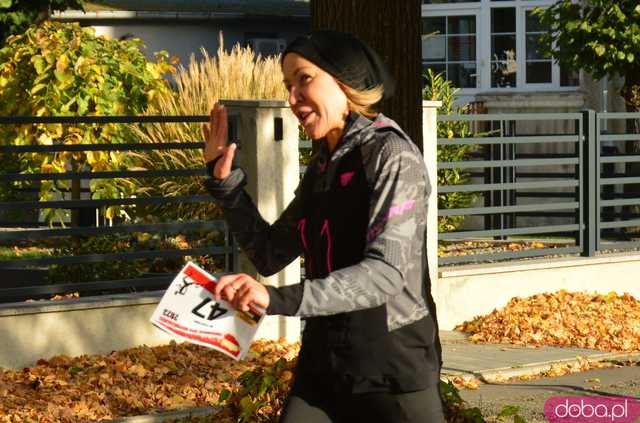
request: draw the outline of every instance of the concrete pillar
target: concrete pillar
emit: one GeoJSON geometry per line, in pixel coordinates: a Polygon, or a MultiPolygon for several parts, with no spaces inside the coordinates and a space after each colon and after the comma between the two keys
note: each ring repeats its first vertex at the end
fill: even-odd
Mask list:
{"type": "MultiPolygon", "coordinates": [[[[238,162],[247,174],[248,179],[246,189],[254,201],[263,218],[270,223],[274,222],[293,198],[295,189],[299,182],[299,145],[298,122],[285,101],[261,100],[234,100],[221,102],[227,109],[229,114],[237,123],[237,137],[239,141],[238,162]]],[[[291,317],[270,316],[265,319],[256,338],[277,339],[283,337],[290,341],[298,341],[300,337],[300,319],[291,317]]],[[[275,276],[265,277],[258,274],[255,268],[245,255],[241,254],[239,258],[239,271],[251,275],[264,284],[283,286],[300,282],[300,263],[298,258],[275,276]]]]}
{"type": "Polygon", "coordinates": [[[443,297],[439,295],[440,289],[438,282],[438,228],[437,215],[438,211],[437,188],[437,110],[441,105],[442,101],[423,101],[422,105],[423,115],[423,154],[429,179],[431,183],[431,192],[428,199],[427,222],[427,239],[426,241],[430,278],[432,286],[432,293],[438,309],[442,308],[439,298],[443,297]]]}

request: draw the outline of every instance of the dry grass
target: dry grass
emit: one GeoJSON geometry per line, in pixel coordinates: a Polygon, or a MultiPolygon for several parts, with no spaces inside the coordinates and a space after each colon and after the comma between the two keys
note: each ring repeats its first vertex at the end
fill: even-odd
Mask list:
{"type": "MultiPolygon", "coordinates": [[[[187,114],[202,114],[207,113],[213,104],[220,99],[286,99],[287,93],[283,83],[279,56],[264,57],[258,56],[248,47],[242,47],[236,44],[229,53],[225,51],[220,46],[215,57],[210,57],[205,49],[201,50],[204,59],[198,62],[192,54],[188,67],[180,67],[175,77],[177,96],[173,99],[161,104],[161,112],[178,111],[187,114]]],[[[218,42],[223,46],[223,39],[221,34],[218,42]]]]}
{"type": "MultiPolygon", "coordinates": [[[[223,38],[221,33],[219,39],[219,47],[216,56],[212,57],[202,48],[203,59],[199,60],[192,53],[188,67],[180,66],[174,77],[175,87],[173,94],[158,98],[157,104],[147,111],[147,115],[206,115],[214,103],[221,99],[286,99],[287,93],[283,83],[279,56],[267,57],[258,56],[248,47],[242,47],[237,44],[229,52],[223,49],[223,38]]],[[[202,141],[201,123],[163,123],[142,125],[133,129],[139,142],[156,143],[179,141],[186,142],[202,141]]],[[[202,167],[202,154],[200,149],[188,150],[162,150],[136,153],[145,169],[170,170],[202,167]]],[[[164,178],[147,178],[139,181],[141,187],[137,195],[170,196],[193,195],[204,193],[200,177],[164,178]]],[[[212,205],[187,204],[183,205],[143,210],[143,214],[162,215],[169,218],[191,219],[196,218],[211,218],[214,211],[212,205]]]]}

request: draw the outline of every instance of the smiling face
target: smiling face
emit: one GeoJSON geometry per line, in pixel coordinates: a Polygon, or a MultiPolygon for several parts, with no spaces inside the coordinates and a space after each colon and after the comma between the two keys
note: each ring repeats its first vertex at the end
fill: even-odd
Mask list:
{"type": "Polygon", "coordinates": [[[301,123],[308,135],[314,140],[326,138],[330,149],[333,150],[342,135],[349,109],[348,108],[347,97],[334,77],[313,63],[295,53],[290,53],[285,56],[282,65],[285,84],[289,93],[288,101],[291,109],[301,123]]]}

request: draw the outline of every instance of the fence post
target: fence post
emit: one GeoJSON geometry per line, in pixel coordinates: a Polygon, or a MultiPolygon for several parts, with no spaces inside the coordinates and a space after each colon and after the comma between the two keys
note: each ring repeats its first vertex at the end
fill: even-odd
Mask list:
{"type": "Polygon", "coordinates": [[[437,216],[438,212],[437,185],[437,110],[441,105],[442,101],[422,101],[423,135],[423,154],[428,175],[431,185],[431,191],[428,199],[427,220],[427,231],[426,242],[429,273],[432,289],[432,293],[437,306],[440,307],[438,293],[441,289],[438,285],[438,227],[437,216]]]}
{"type": "Polygon", "coordinates": [[[581,164],[582,168],[582,179],[583,183],[581,203],[582,215],[584,230],[582,252],[581,256],[590,257],[595,255],[597,244],[597,240],[599,225],[597,218],[596,208],[599,207],[599,188],[596,183],[597,179],[597,172],[601,172],[597,164],[597,160],[599,152],[596,129],[596,114],[594,110],[583,110],[582,131],[584,139],[583,144],[583,160],[581,164]]]}
{"type": "MultiPolygon", "coordinates": [[[[248,179],[246,189],[254,201],[263,218],[270,223],[274,222],[293,198],[295,189],[299,182],[299,145],[298,122],[285,101],[261,100],[222,101],[230,115],[236,115],[239,142],[238,159],[240,166],[246,171],[248,179]]],[[[300,337],[300,318],[268,315],[257,334],[257,338],[276,339],[285,338],[289,341],[298,341],[300,337]]],[[[238,261],[238,271],[249,274],[262,283],[277,286],[291,285],[300,282],[300,263],[298,258],[277,274],[269,277],[258,275],[256,269],[244,254],[240,254],[238,261]]]]}

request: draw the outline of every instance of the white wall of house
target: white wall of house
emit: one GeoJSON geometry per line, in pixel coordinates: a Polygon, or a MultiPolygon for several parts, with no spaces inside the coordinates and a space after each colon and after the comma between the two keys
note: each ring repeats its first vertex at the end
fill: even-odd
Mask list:
{"type": "Polygon", "coordinates": [[[153,53],[162,50],[168,51],[171,56],[177,56],[182,64],[188,64],[190,56],[194,54],[197,58],[201,57],[201,48],[205,48],[211,55],[215,55],[219,45],[218,40],[220,31],[222,31],[225,49],[231,49],[237,42],[244,46],[250,39],[263,38],[282,40],[286,43],[309,30],[309,23],[304,21],[291,21],[248,19],[240,20],[172,19],[151,19],[147,20],[135,19],[78,19],[83,26],[91,26],[95,28],[97,34],[114,38],[129,37],[136,37],[141,39],[146,47],[143,51],[148,58],[153,58],[153,53]]]}
{"type": "Polygon", "coordinates": [[[607,102],[607,111],[624,111],[624,104],[617,100],[616,81],[594,81],[584,73],[561,68],[549,58],[542,57],[536,50],[536,38],[546,30],[538,25],[537,18],[531,13],[535,7],[548,7],[557,0],[477,0],[473,1],[455,0],[424,0],[422,9],[423,23],[423,68],[431,68],[435,71],[445,71],[447,78],[460,88],[459,102],[483,101],[489,112],[551,112],[574,111],[588,107],[599,111],[604,109],[607,102]],[[608,99],[603,98],[603,90],[608,90],[608,99]]]}

